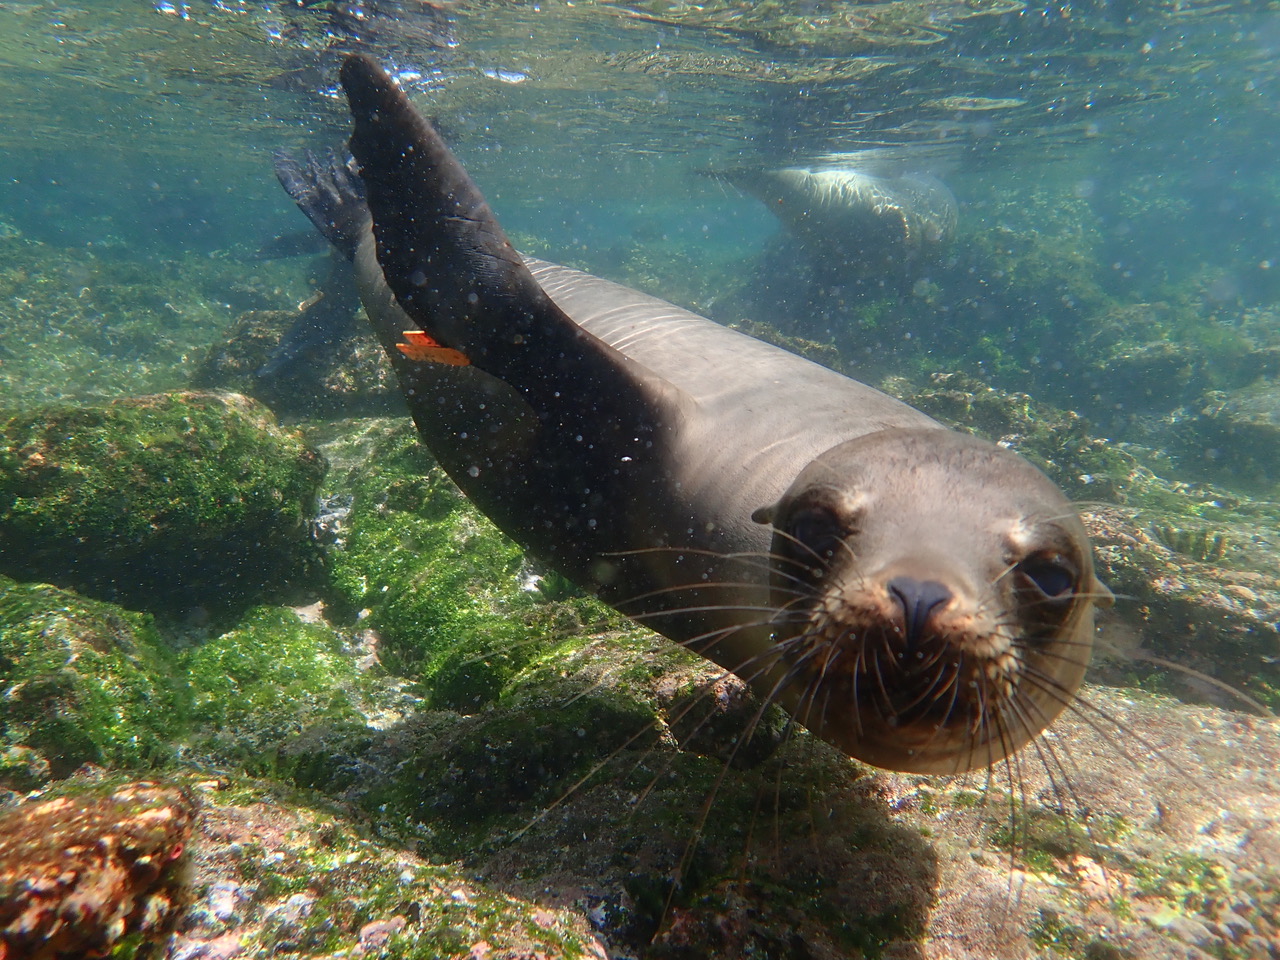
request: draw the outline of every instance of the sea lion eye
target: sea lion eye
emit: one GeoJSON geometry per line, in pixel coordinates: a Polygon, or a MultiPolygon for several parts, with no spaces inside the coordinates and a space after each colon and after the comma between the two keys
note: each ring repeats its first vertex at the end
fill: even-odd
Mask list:
{"type": "Polygon", "coordinates": [[[823,507],[811,507],[799,511],[791,518],[787,531],[802,548],[802,552],[809,556],[816,556],[823,560],[830,560],[836,553],[847,532],[830,509],[823,507]]]}
{"type": "Polygon", "coordinates": [[[1074,592],[1077,577],[1075,569],[1060,555],[1035,555],[1019,563],[1016,568],[1023,579],[1029,582],[1049,600],[1068,600],[1074,592]]]}

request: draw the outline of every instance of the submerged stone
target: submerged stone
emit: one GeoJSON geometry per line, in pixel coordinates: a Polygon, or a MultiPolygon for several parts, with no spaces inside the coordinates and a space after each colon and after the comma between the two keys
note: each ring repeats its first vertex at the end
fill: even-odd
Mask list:
{"type": "Polygon", "coordinates": [[[320,292],[298,312],[278,310],[253,310],[240,314],[228,332],[225,342],[213,344],[194,374],[191,384],[197,388],[231,390],[255,397],[282,415],[314,417],[398,412],[404,406],[393,376],[373,335],[348,317],[329,318],[335,307],[328,301],[341,298],[333,289],[320,292]],[[310,337],[292,332],[307,319],[322,327],[310,337]],[[332,322],[337,329],[327,330],[322,326],[332,322]]]}
{"type": "Polygon", "coordinates": [[[87,762],[122,769],[148,768],[171,758],[175,741],[187,727],[186,685],[175,676],[172,659],[148,617],[46,585],[24,585],[0,576],[0,763],[0,785],[21,793],[68,774],[87,762]]]}
{"type": "Polygon", "coordinates": [[[130,960],[161,956],[188,898],[189,844],[198,804],[186,790],[148,781],[115,785],[73,781],[60,785],[56,793],[21,804],[0,815],[0,956],[17,960],[57,960],[107,958],[130,960]]]}
{"type": "Polygon", "coordinates": [[[352,658],[343,654],[342,638],[323,623],[304,623],[292,609],[264,608],[253,609],[237,627],[182,654],[181,663],[192,689],[193,739],[188,748],[216,763],[234,763],[256,774],[272,772],[279,748],[290,738],[309,728],[356,723],[363,719],[359,705],[370,685],[357,669],[352,658]]]}
{"type": "Polygon", "coordinates": [[[1256,492],[1261,497],[1275,497],[1277,479],[1280,475],[1280,380],[1273,376],[1260,379],[1248,386],[1229,391],[1211,391],[1205,394],[1198,405],[1197,415],[1182,424],[1184,436],[1180,452],[1202,471],[1218,481],[1256,492]]]}
{"type": "Polygon", "coordinates": [[[296,434],[279,428],[267,409],[243,396],[223,393],[175,393],[117,400],[101,406],[49,407],[21,414],[0,425],[0,571],[21,580],[45,580],[140,609],[173,614],[229,607],[306,583],[313,558],[308,525],[325,462],[296,434]]]}

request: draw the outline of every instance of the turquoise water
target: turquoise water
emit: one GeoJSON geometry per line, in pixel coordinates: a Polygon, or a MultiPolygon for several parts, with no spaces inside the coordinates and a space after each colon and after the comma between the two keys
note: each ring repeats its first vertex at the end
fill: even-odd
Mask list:
{"type": "Polygon", "coordinates": [[[655,287],[676,299],[711,301],[777,232],[776,222],[754,201],[697,174],[709,168],[784,165],[822,154],[876,147],[909,148],[912,162],[942,176],[963,206],[962,230],[981,231],[1021,216],[1013,225],[1059,235],[1075,226],[1109,293],[1124,302],[1146,302],[1196,274],[1227,302],[1262,303],[1273,294],[1275,75],[1271,64],[1280,30],[1268,5],[1217,3],[925,3],[762,5],[743,4],[459,3],[436,9],[423,5],[164,3],[8,3],[0,6],[5,175],[0,201],[6,231],[63,248],[142,262],[170,262],[193,254],[235,260],[299,222],[268,171],[271,150],[340,144],[346,119],[332,82],[339,50],[360,48],[381,54],[419,95],[512,231],[536,240],[547,254],[604,272],[637,249],[699,266],[655,287]],[[1078,208],[1053,212],[1060,198],[1078,208]]]}
{"type": "MultiPolygon", "coordinates": [[[[0,411],[207,386],[251,386],[203,380],[209,354],[239,335],[250,312],[291,311],[311,297],[325,268],[320,253],[267,257],[264,248],[310,229],[272,175],[272,151],[338,148],[348,130],[334,75],[343,50],[366,50],[392,69],[446,136],[521,249],[645,289],[724,322],[755,321],[833,364],[1036,458],[1090,515],[1105,575],[1119,596],[1097,678],[1252,712],[1232,689],[1273,710],[1280,706],[1280,183],[1275,161],[1280,97],[1280,4],[1122,0],[1042,4],[1008,0],[768,3],[422,3],[0,2],[0,411]],[[729,172],[828,162],[833,154],[937,177],[957,199],[960,225],[942,252],[897,278],[838,279],[758,200],[727,183],[729,172]],[[1184,667],[1167,676],[1150,671],[1153,658],[1184,667]]],[[[263,388],[260,398],[319,437],[326,426],[293,397],[263,388]]],[[[1258,816],[1273,828],[1280,812],[1266,807],[1258,816]]],[[[1206,784],[1230,779],[1210,765],[1206,784]]]]}

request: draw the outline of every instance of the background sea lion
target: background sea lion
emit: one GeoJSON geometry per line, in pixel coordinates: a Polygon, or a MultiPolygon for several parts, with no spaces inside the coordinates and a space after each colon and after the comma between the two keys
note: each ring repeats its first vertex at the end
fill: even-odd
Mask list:
{"type": "Polygon", "coordinates": [[[364,306],[394,367],[422,438],[463,490],[511,537],[602,598],[734,672],[813,731],[858,758],[899,770],[951,773],[998,761],[1030,739],[1068,704],[1089,659],[1095,602],[1109,595],[1094,578],[1089,545],[1075,513],[1055,486],[1029,463],[985,441],[955,433],[880,391],[656,299],[593,276],[518,255],[467,174],[390,78],[369,58],[351,56],[340,73],[356,125],[350,142],[365,196],[339,167],[281,161],[279,178],[313,222],[353,260],[364,306]]]}
{"type": "Polygon", "coordinates": [[[929,173],[883,170],[871,156],[853,155],[830,155],[821,163],[772,169],[736,169],[712,174],[757,197],[780,220],[808,257],[820,282],[843,284],[907,279],[940,254],[955,234],[959,207],[947,186],[929,173]]]}

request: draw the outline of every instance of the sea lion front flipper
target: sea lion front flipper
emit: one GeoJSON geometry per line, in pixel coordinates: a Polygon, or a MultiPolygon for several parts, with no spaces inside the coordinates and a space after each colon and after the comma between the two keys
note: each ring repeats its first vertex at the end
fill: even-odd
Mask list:
{"type": "Polygon", "coordinates": [[[370,58],[354,54],[345,60],[340,75],[355,123],[349,146],[357,161],[372,216],[378,263],[399,305],[437,344],[461,352],[472,364],[517,389],[542,419],[562,426],[586,415],[594,424],[613,421],[616,430],[640,436],[677,421],[683,401],[676,389],[578,326],[544,292],[515,251],[481,193],[429,123],[420,115],[394,81],[370,58]]]}

